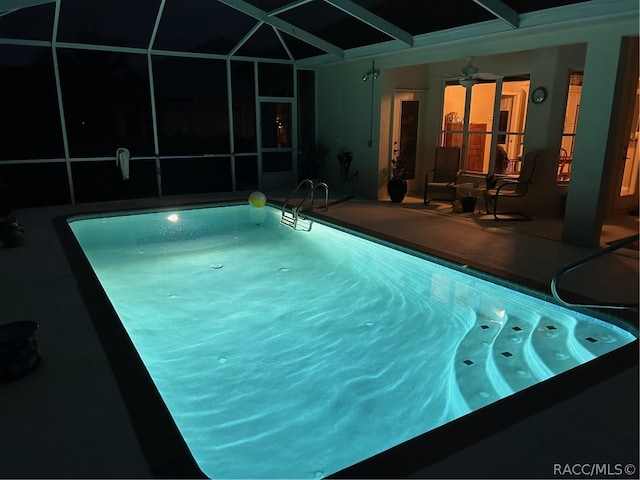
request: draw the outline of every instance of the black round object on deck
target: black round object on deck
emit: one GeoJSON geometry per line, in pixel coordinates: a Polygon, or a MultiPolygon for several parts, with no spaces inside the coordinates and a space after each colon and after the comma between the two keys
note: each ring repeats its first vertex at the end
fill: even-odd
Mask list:
{"type": "Polygon", "coordinates": [[[39,326],[36,322],[28,321],[19,321],[6,324],[0,326],[0,380],[11,380],[19,378],[30,372],[38,365],[40,358],[40,354],[37,339],[37,330],[39,326]]]}
{"type": "Polygon", "coordinates": [[[4,220],[0,220],[0,243],[6,248],[10,248],[18,246],[22,244],[24,239],[23,236],[23,228],[18,222],[16,218],[11,218],[4,220]]]}
{"type": "Polygon", "coordinates": [[[462,197],[461,202],[462,208],[464,212],[474,212],[476,205],[477,199],[474,197],[469,196],[467,197],[462,197]]]}

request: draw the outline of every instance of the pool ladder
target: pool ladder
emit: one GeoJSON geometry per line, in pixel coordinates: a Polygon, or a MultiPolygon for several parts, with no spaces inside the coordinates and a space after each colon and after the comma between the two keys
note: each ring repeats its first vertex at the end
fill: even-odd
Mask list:
{"type": "Polygon", "coordinates": [[[328,210],[329,187],[326,183],[320,182],[314,185],[313,181],[309,179],[303,179],[296,187],[283,204],[281,219],[280,223],[295,230],[310,231],[312,226],[312,221],[303,215],[303,205],[305,201],[310,200],[312,210],[314,202],[314,196],[316,189],[320,188],[324,189],[325,194],[324,211],[328,210]],[[307,194],[294,206],[289,206],[290,202],[298,190],[307,184],[309,187],[307,194]]]}

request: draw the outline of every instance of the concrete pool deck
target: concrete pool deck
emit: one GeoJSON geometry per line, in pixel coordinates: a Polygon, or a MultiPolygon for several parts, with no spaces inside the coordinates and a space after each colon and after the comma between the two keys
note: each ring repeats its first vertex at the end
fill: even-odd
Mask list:
{"type": "MultiPolygon", "coordinates": [[[[14,210],[13,214],[25,228],[25,242],[21,247],[0,250],[0,289],[2,301],[1,323],[30,319],[40,324],[38,336],[44,361],[33,373],[17,381],[0,384],[0,478],[148,478],[155,475],[134,427],[128,410],[78,284],[55,229],[53,219],[84,212],[121,210],[216,201],[230,196],[211,195],[185,198],[151,199],[14,210]]],[[[533,477],[561,478],[554,470],[554,464],[632,463],[638,468],[638,370],[637,363],[579,392],[428,465],[392,475],[437,478],[510,478],[533,477]]],[[[499,272],[546,285],[559,268],[593,251],[559,243],[560,220],[536,219],[532,222],[493,222],[477,214],[452,215],[443,207],[421,208],[420,202],[409,199],[402,205],[353,198],[333,205],[323,216],[409,243],[423,246],[425,250],[460,259],[495,274],[499,272]]],[[[581,297],[626,302],[638,300],[638,252],[626,249],[594,263],[581,274],[567,277],[566,289],[581,297]]],[[[604,227],[603,243],[638,232],[637,216],[604,227]]],[[[284,199],[277,192],[268,196],[276,202],[284,199]]],[[[335,201],[345,198],[333,193],[335,201]]],[[[235,196],[244,200],[246,192],[235,196]]],[[[177,464],[175,472],[185,471],[177,464]]]]}

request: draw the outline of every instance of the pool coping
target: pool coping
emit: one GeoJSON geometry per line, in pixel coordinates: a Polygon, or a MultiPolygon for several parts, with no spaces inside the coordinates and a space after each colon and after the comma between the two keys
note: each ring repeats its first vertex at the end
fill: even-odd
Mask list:
{"type": "MultiPolygon", "coordinates": [[[[144,455],[153,475],[164,478],[207,478],[197,464],[148,372],[124,328],[70,227],[68,221],[74,219],[190,208],[203,208],[243,204],[235,199],[189,203],[178,205],[121,210],[101,210],[66,215],[52,219],[53,223],[83,299],[114,374],[144,455]]],[[[550,406],[569,398],[614,375],[638,364],[638,338],[634,342],[464,416],[333,474],[326,478],[392,478],[405,477],[506,428],[510,425],[550,406]]],[[[549,296],[541,284],[502,270],[475,265],[465,260],[393,237],[313,212],[312,216],[323,222],[433,257],[443,259],[445,265],[456,264],[459,270],[469,272],[470,268],[481,274],[484,279],[498,283],[505,281],[519,285],[529,293],[532,289],[544,297],[549,296]]],[[[576,301],[584,300],[574,295],[576,301]]],[[[624,323],[628,320],[617,318],[624,323]]]]}

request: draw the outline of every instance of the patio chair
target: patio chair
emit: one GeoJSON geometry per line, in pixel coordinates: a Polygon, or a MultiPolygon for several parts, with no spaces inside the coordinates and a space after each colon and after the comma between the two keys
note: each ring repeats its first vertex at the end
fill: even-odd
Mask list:
{"type": "Polygon", "coordinates": [[[525,213],[519,212],[498,212],[498,200],[501,198],[520,198],[525,197],[532,182],[539,153],[536,151],[527,153],[523,159],[519,176],[517,178],[509,177],[502,177],[494,178],[495,184],[484,193],[486,211],[493,214],[495,220],[523,220],[530,221],[531,217],[525,213]],[[490,211],[490,203],[492,207],[490,211]]]}
{"type": "Polygon", "coordinates": [[[454,186],[460,173],[460,147],[437,147],[433,169],[427,172],[425,177],[424,200],[424,205],[428,204],[432,199],[450,199],[452,202],[455,198],[455,190],[454,186]],[[441,196],[433,196],[439,194],[441,196]]]}

